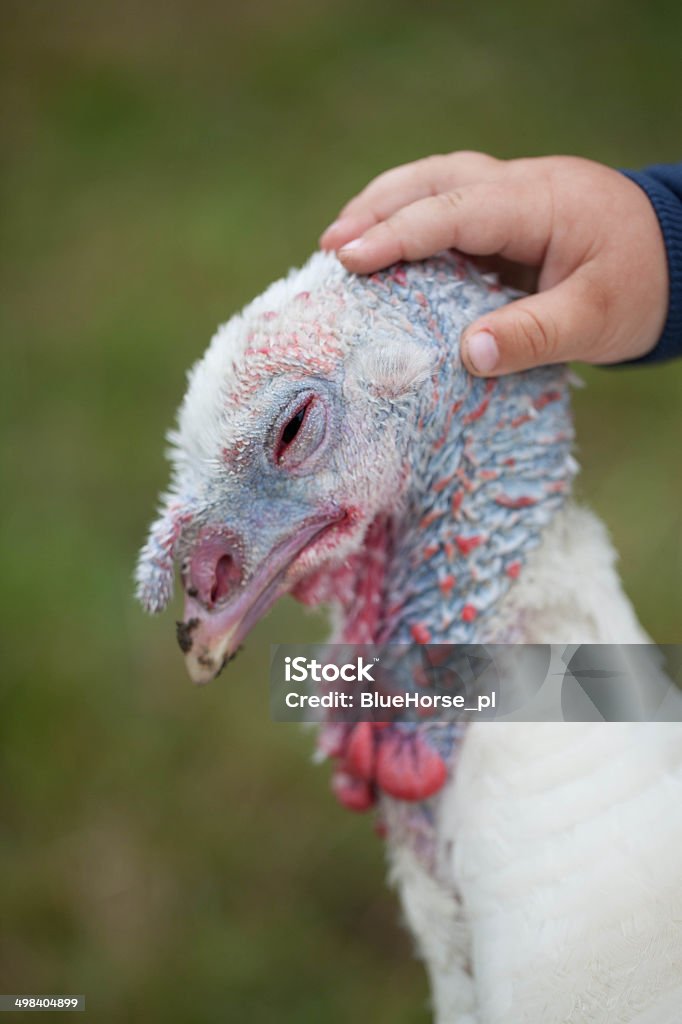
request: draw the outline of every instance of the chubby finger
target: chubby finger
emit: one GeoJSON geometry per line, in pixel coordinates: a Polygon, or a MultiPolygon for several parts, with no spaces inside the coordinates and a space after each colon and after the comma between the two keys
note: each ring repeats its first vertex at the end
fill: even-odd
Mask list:
{"type": "Polygon", "coordinates": [[[375,214],[368,211],[364,213],[350,214],[338,219],[327,227],[319,239],[319,245],[321,249],[331,251],[337,250],[350,241],[363,235],[366,230],[379,222],[382,218],[375,214]]]}
{"type": "Polygon", "coordinates": [[[501,161],[486,154],[468,151],[463,151],[445,155],[435,155],[390,169],[374,179],[342,208],[336,221],[327,228],[320,238],[321,248],[336,249],[403,207],[423,198],[466,184],[489,179],[499,174],[501,161]]]}
{"type": "Polygon", "coordinates": [[[462,360],[469,371],[477,376],[493,376],[525,370],[536,366],[578,359],[593,362],[607,361],[599,355],[608,349],[608,303],[600,289],[595,285],[588,270],[582,268],[553,288],[513,302],[479,319],[464,332],[461,343],[462,360]]]}
{"type": "Polygon", "coordinates": [[[550,240],[552,224],[552,206],[548,190],[515,177],[507,181],[479,182],[419,200],[403,208],[367,230],[362,236],[344,244],[338,251],[339,258],[351,272],[370,273],[401,260],[423,259],[445,248],[455,248],[467,254],[478,256],[496,254],[508,259],[534,265],[541,262],[550,240]]]}

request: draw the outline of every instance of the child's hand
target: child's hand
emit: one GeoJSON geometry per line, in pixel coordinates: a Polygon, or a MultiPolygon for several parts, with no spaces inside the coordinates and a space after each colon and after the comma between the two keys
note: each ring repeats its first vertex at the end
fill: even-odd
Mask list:
{"type": "Polygon", "coordinates": [[[593,363],[618,362],[644,355],[654,346],[664,327],[668,302],[668,269],[663,239],[653,207],[640,187],[613,169],[576,157],[555,157],[501,161],[483,154],[459,152],[446,156],[435,156],[391,170],[375,179],[342,209],[338,219],[322,234],[321,247],[338,250],[339,259],[353,272],[369,273],[400,260],[418,260],[450,247],[473,256],[494,256],[537,269],[537,293],[482,317],[463,332],[462,356],[470,372],[489,376],[525,369],[535,365],[575,359],[593,363]]]}

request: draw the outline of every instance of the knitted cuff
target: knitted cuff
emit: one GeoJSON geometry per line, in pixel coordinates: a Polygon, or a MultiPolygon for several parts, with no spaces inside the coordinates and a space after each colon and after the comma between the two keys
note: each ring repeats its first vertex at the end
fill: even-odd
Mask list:
{"type": "Polygon", "coordinates": [[[637,359],[628,361],[629,365],[659,362],[682,355],[682,198],[665,182],[668,176],[679,188],[682,184],[682,165],[658,165],[643,171],[625,171],[621,172],[641,187],[650,200],[657,215],[666,246],[670,285],[668,313],[662,334],[655,347],[647,354],[637,359]]]}

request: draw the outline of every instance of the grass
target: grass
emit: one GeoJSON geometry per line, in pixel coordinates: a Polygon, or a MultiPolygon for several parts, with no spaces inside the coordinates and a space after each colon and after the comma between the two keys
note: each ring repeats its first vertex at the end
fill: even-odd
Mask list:
{"type": "MultiPolygon", "coordinates": [[[[327,794],[326,771],[309,767],[310,736],[267,719],[267,644],[273,639],[318,637],[323,626],[287,602],[259,628],[241,661],[212,688],[190,690],[172,636],[172,617],[146,620],[131,601],[131,567],[165,475],[161,438],[183,389],[185,372],[216,326],[286,268],[303,261],[342,201],[384,167],[424,154],[463,146],[506,154],[577,152],[623,166],[678,158],[680,5],[621,3],[454,5],[317,0],[238,5],[207,0],[110,4],[4,0],[0,36],[3,222],[0,295],[4,371],[0,378],[2,509],[0,744],[0,991],[85,992],[93,1020],[306,1022],[363,1019],[409,1024],[427,1021],[425,980],[400,925],[395,897],[385,889],[383,851],[368,822],[340,812],[327,794]]],[[[583,495],[608,522],[621,553],[624,580],[647,627],[658,641],[680,640],[682,365],[656,369],[585,372],[589,387],[576,394],[583,495]]]]}

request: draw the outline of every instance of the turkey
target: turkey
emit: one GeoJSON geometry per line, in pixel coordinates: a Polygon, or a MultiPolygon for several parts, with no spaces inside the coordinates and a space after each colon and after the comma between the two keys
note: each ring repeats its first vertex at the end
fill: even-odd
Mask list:
{"type": "MultiPolygon", "coordinates": [[[[602,523],[571,500],[574,461],[568,371],[559,365],[492,380],[472,378],[458,359],[458,339],[465,325],[513,295],[452,253],[363,278],[349,275],[331,254],[317,254],[222,326],[193,370],[171,442],[172,480],[137,566],[137,594],[147,611],[160,612],[171,598],[176,567],[186,596],[178,637],[192,680],[207,683],[233,657],[248,632],[284,593],[331,610],[334,641],[353,644],[388,641],[416,645],[487,643],[644,643],[648,640],[620,586],[612,548],[602,523]]],[[[332,787],[343,804],[360,810],[376,804],[385,830],[390,873],[430,978],[434,1016],[440,1024],[674,1024],[682,1012],[682,727],[676,723],[476,722],[460,727],[425,723],[412,729],[326,726],[319,746],[336,764],[332,787]]]]}

